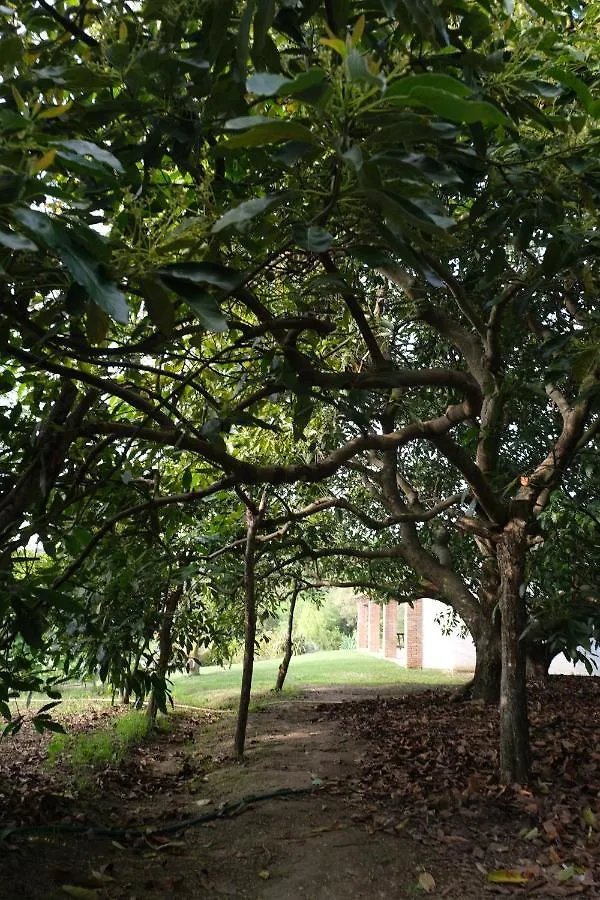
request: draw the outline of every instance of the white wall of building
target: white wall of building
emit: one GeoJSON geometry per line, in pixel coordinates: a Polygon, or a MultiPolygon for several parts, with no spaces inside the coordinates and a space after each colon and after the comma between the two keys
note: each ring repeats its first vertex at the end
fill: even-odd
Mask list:
{"type": "Polygon", "coordinates": [[[449,609],[446,605],[434,599],[426,598],[422,602],[423,648],[423,667],[436,669],[462,671],[474,671],[476,655],[474,643],[470,635],[464,638],[458,633],[454,632],[448,635],[444,634],[440,625],[434,620],[449,609]]]}

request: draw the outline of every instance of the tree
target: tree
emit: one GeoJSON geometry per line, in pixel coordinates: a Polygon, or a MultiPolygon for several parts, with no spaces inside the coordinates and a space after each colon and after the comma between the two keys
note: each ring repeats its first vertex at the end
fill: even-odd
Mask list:
{"type": "Polygon", "coordinates": [[[201,3],[194,9],[148,1],[135,11],[125,4],[18,6],[8,31],[2,85],[6,189],[3,222],[7,288],[0,302],[10,331],[2,356],[31,379],[67,380],[98,394],[72,438],[86,457],[106,438],[133,453],[152,447],[162,467],[178,457],[180,489],[111,512],[75,562],[68,577],[120,521],[166,506],[200,501],[244,485],[299,485],[345,479],[347,494],[376,503],[384,518],[369,517],[399,559],[462,614],[478,642],[478,689],[490,698],[498,687],[499,661],[498,603],[504,630],[504,701],[504,778],[526,775],[526,737],[520,644],[525,559],[540,512],[583,446],[595,440],[595,202],[598,186],[593,120],[598,112],[588,85],[595,77],[592,47],[595,6],[584,11],[570,37],[577,62],[562,49],[567,15],[466,11],[461,3],[421,4],[416,11],[390,3],[305,4],[201,3]],[[482,566],[475,576],[436,559],[429,522],[459,505],[462,496],[471,506],[450,520],[472,539],[482,566]],[[328,423],[312,441],[311,422],[328,423]]]}

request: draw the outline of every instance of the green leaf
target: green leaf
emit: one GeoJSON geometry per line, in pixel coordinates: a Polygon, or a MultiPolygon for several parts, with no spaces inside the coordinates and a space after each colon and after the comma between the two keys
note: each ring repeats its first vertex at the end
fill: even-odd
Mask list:
{"type": "Polygon", "coordinates": [[[441,117],[451,121],[469,124],[477,122],[490,125],[502,125],[508,127],[513,127],[512,121],[500,110],[486,101],[466,99],[455,94],[435,88],[422,86],[414,89],[404,94],[398,92],[393,98],[411,106],[424,106],[430,109],[441,117]]]}
{"type": "Polygon", "coordinates": [[[84,550],[93,538],[92,533],[86,529],[80,526],[74,526],[70,533],[64,535],[63,540],[65,547],[71,556],[76,557],[84,550]]]}
{"type": "Polygon", "coordinates": [[[269,124],[276,120],[271,117],[258,115],[256,116],[244,116],[233,118],[227,121],[226,122],[224,127],[228,130],[241,130],[246,129],[260,125],[269,124]]]}
{"type": "Polygon", "coordinates": [[[382,248],[359,244],[355,244],[347,248],[348,255],[362,263],[373,268],[387,267],[396,265],[396,261],[387,251],[382,248]]]}
{"type": "Polygon", "coordinates": [[[544,19],[554,24],[557,24],[557,18],[551,8],[540,0],[527,0],[527,4],[544,19]]]}
{"type": "Polygon", "coordinates": [[[315,144],[316,140],[309,128],[297,122],[257,116],[230,120],[225,127],[231,130],[237,130],[248,129],[241,134],[230,137],[224,147],[229,149],[233,149],[241,147],[262,146],[283,140],[288,141],[298,141],[315,144]]]}
{"type": "Polygon", "coordinates": [[[243,273],[215,263],[178,263],[164,267],[156,272],[164,279],[190,282],[194,284],[209,284],[229,292],[239,287],[243,279],[243,273]]]}
{"type": "Polygon", "coordinates": [[[76,900],[99,900],[100,897],[99,892],[95,889],[90,889],[74,885],[63,884],[61,888],[64,893],[76,900]]]}
{"type": "Polygon", "coordinates": [[[88,239],[91,245],[100,238],[96,233],[86,234],[91,229],[84,229],[77,241],[68,228],[56,219],[52,219],[46,214],[28,209],[17,209],[14,214],[14,218],[18,221],[47,247],[56,251],[76,282],[85,288],[90,298],[112,318],[121,323],[128,323],[129,309],[124,295],[113,282],[107,280],[101,274],[99,261],[90,256],[89,251],[80,246],[81,239],[88,239]]]}
{"type": "Polygon", "coordinates": [[[347,294],[350,289],[348,284],[342,276],[334,274],[324,274],[315,276],[309,279],[305,284],[304,292],[320,293],[329,294],[335,293],[340,294],[347,294]]]}
{"type": "Polygon", "coordinates": [[[394,197],[381,191],[368,189],[363,192],[367,198],[404,232],[407,225],[416,226],[418,230],[428,233],[435,233],[448,228],[455,224],[454,220],[444,214],[444,211],[430,200],[425,200],[421,198],[404,198],[394,197]]]}
{"type": "Polygon", "coordinates": [[[23,45],[21,40],[17,34],[9,34],[0,41],[0,64],[4,67],[10,67],[20,61],[23,55],[23,45]]]}
{"type": "Polygon", "coordinates": [[[256,198],[243,202],[236,207],[227,211],[215,224],[212,229],[212,233],[217,233],[228,227],[233,225],[238,226],[246,223],[262,213],[278,205],[290,196],[290,192],[267,195],[261,198],[256,198]]]}
{"type": "Polygon", "coordinates": [[[365,82],[375,85],[381,90],[385,86],[385,77],[374,74],[369,68],[366,57],[361,54],[356,47],[351,47],[346,55],[345,64],[348,80],[351,82],[365,82]]]}
{"type": "Polygon", "coordinates": [[[174,323],[174,309],[169,292],[159,279],[151,276],[143,276],[140,280],[140,285],[144,294],[144,301],[150,317],[153,323],[167,336],[172,334],[174,323]]]}
{"type": "Polygon", "coordinates": [[[213,2],[210,7],[211,18],[210,29],[208,39],[208,53],[210,61],[213,63],[217,60],[219,53],[227,34],[227,29],[231,19],[234,6],[234,0],[218,0],[218,2],[213,2]]]}
{"type": "Polygon", "coordinates": [[[223,315],[215,299],[209,293],[204,293],[196,292],[195,297],[188,293],[184,298],[185,302],[190,307],[206,329],[213,332],[226,332],[229,327],[227,320],[223,315]]]}
{"type": "Polygon", "coordinates": [[[115,186],[119,183],[113,171],[105,166],[92,159],[64,150],[59,149],[56,154],[56,158],[62,162],[66,169],[79,173],[85,176],[92,176],[103,181],[110,186],[115,186]]]}
{"type": "Polygon", "coordinates": [[[192,310],[207,330],[215,332],[224,332],[228,330],[229,326],[219,307],[217,300],[208,292],[197,287],[198,282],[193,279],[175,277],[161,273],[162,277],[170,288],[178,294],[192,310]]]}
{"type": "Polygon", "coordinates": [[[253,26],[253,42],[252,53],[254,61],[262,53],[266,40],[268,32],[273,22],[275,11],[275,0],[258,0],[258,6],[254,17],[253,26]]]}
{"type": "Polygon", "coordinates": [[[248,92],[263,96],[274,96],[284,85],[291,84],[292,80],[282,75],[274,73],[265,72],[263,73],[256,73],[252,75],[247,79],[246,86],[248,92]]]}
{"type": "Polygon", "coordinates": [[[390,98],[405,97],[424,88],[437,90],[457,97],[464,98],[472,96],[473,92],[467,85],[448,75],[433,73],[425,73],[401,78],[388,85],[386,97],[390,98]]]}
{"type": "Polygon", "coordinates": [[[294,141],[289,141],[271,152],[271,157],[287,166],[293,166],[303,157],[310,153],[315,154],[315,145],[302,142],[294,141]]]}
{"type": "Polygon", "coordinates": [[[65,734],[65,729],[61,723],[53,720],[51,718],[44,716],[34,716],[32,720],[34,726],[38,733],[42,733],[45,731],[49,731],[54,733],[65,734]]]}
{"type": "Polygon", "coordinates": [[[295,242],[302,248],[311,252],[318,253],[328,252],[333,243],[333,237],[330,233],[320,226],[299,224],[293,227],[293,237],[295,242]]]}
{"type": "Polygon", "coordinates": [[[293,438],[295,442],[305,438],[304,433],[312,417],[314,406],[314,402],[310,394],[300,394],[296,396],[293,407],[293,438]]]}
{"type": "Polygon", "coordinates": [[[293,96],[300,95],[321,84],[327,79],[327,72],[319,68],[314,68],[306,72],[300,74],[277,91],[279,96],[293,96]]]}
{"type": "Polygon", "coordinates": [[[548,71],[548,75],[553,78],[561,84],[571,89],[581,101],[586,111],[589,112],[595,102],[587,85],[571,71],[562,69],[556,66],[552,66],[548,71]]]}
{"type": "Polygon", "coordinates": [[[92,303],[89,307],[86,314],[86,332],[90,344],[98,344],[104,341],[107,336],[109,328],[110,320],[104,311],[96,304],[92,303]]]}
{"type": "Polygon", "coordinates": [[[27,237],[14,232],[7,232],[0,230],[0,244],[14,250],[22,250],[37,251],[38,249],[37,245],[27,237]]]}
{"type": "Polygon", "coordinates": [[[91,157],[98,162],[112,168],[118,172],[123,173],[124,169],[120,161],[109,151],[87,140],[63,140],[56,142],[52,142],[52,146],[61,147],[82,157],[91,157]]]}
{"type": "Polygon", "coordinates": [[[16,381],[15,377],[9,369],[3,368],[5,369],[0,370],[0,394],[9,392],[15,387],[16,381]]]}
{"type": "Polygon", "coordinates": [[[237,31],[237,37],[236,60],[241,78],[243,79],[245,75],[249,49],[249,42],[251,25],[256,4],[256,0],[247,0],[245,7],[240,16],[237,31]]]}

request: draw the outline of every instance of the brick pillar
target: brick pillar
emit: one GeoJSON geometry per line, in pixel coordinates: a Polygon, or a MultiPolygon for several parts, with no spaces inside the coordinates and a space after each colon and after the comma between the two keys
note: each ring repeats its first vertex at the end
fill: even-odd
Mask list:
{"type": "Polygon", "coordinates": [[[380,649],[380,629],[381,609],[379,604],[370,601],[368,608],[368,649],[373,652],[378,652],[380,649]]]}
{"type": "Polygon", "coordinates": [[[395,659],[397,655],[397,648],[398,644],[397,635],[397,602],[392,600],[387,603],[384,607],[383,614],[383,639],[384,657],[395,659]]]}
{"type": "Polygon", "coordinates": [[[407,605],[406,614],[406,631],[405,638],[407,657],[407,668],[422,668],[423,662],[423,645],[422,600],[420,599],[415,601],[412,608],[407,605]]]}
{"type": "Polygon", "coordinates": [[[368,623],[369,603],[368,599],[363,597],[357,600],[357,649],[368,649],[368,623]]]}

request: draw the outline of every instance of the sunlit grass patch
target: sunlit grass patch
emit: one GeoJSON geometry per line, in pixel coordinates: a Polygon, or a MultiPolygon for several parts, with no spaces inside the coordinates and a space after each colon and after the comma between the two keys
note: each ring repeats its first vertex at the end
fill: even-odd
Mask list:
{"type": "MultiPolygon", "coordinates": [[[[345,685],[352,686],[397,686],[401,689],[403,685],[448,686],[463,683],[468,676],[461,674],[450,674],[435,670],[409,670],[387,660],[355,651],[325,651],[296,656],[292,660],[284,689],[278,696],[273,694],[280,659],[261,660],[255,661],[253,681],[253,701],[261,703],[279,699],[291,699],[308,687],[345,685]]],[[[214,666],[202,667],[197,676],[177,675],[173,677],[173,697],[175,702],[199,707],[232,709],[236,707],[239,696],[242,668],[241,664],[234,664],[228,668],[214,666]]]]}
{"type": "Polygon", "coordinates": [[[47,747],[47,756],[50,766],[63,762],[74,771],[85,769],[96,768],[121,761],[132,747],[141,743],[148,735],[152,729],[152,725],[145,713],[138,711],[131,711],[104,725],[101,729],[73,734],[55,734],[47,747]]]}

